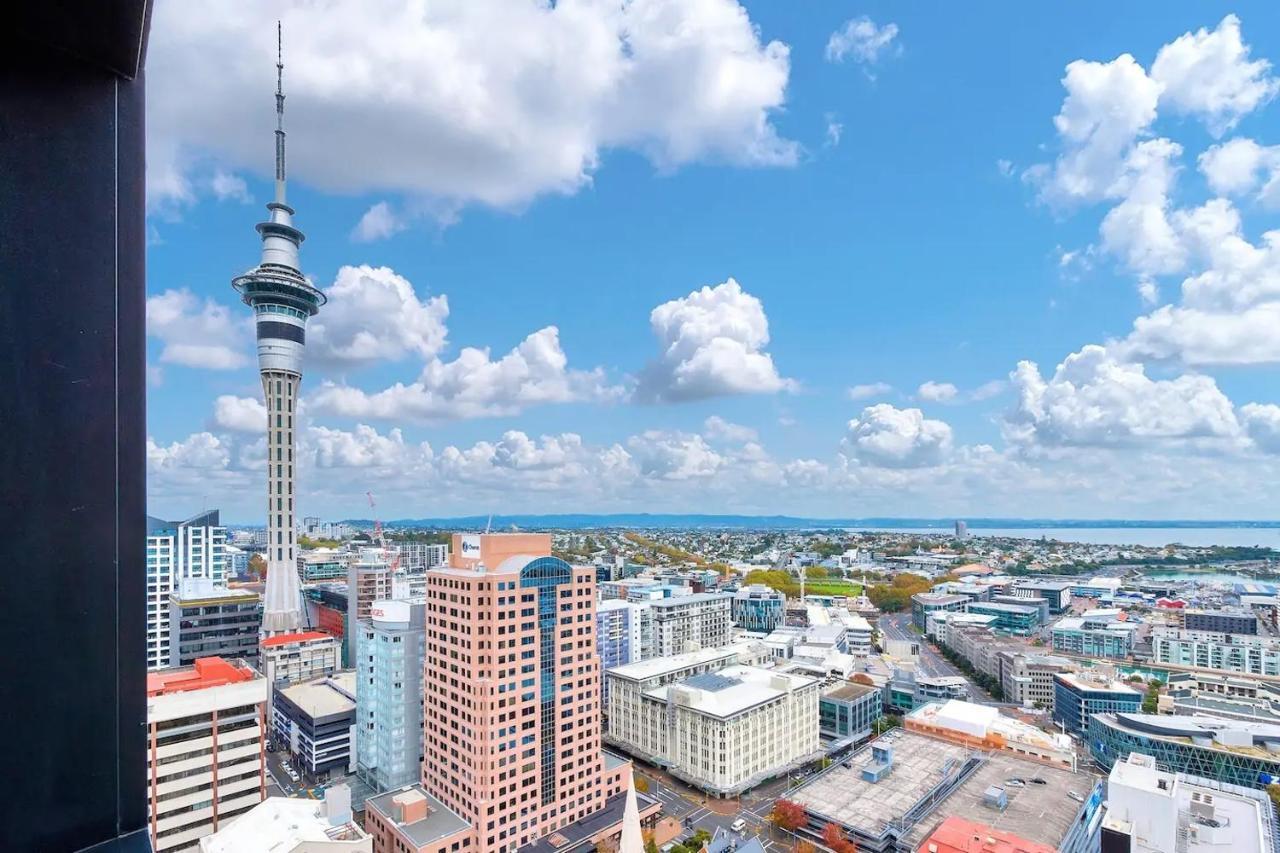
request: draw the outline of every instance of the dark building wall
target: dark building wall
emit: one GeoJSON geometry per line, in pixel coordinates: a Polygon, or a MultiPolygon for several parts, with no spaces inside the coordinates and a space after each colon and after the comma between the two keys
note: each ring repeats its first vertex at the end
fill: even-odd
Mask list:
{"type": "Polygon", "coordinates": [[[149,11],[146,3],[85,3],[53,0],[9,8],[0,31],[0,379],[6,395],[0,410],[0,511],[20,527],[0,542],[0,564],[16,569],[0,575],[3,605],[5,762],[12,781],[0,818],[7,850],[147,849],[145,769],[145,610],[144,87],[140,74],[149,11]]]}

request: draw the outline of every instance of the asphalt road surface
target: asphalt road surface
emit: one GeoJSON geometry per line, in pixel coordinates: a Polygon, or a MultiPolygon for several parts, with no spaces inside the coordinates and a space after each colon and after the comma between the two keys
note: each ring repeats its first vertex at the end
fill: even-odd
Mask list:
{"type": "MultiPolygon", "coordinates": [[[[967,676],[932,648],[924,636],[912,630],[911,613],[894,613],[881,615],[878,626],[886,638],[916,642],[919,647],[919,670],[928,677],[961,677],[967,680],[967,676]]],[[[978,702],[986,704],[996,702],[993,698],[974,683],[969,681],[970,695],[978,702]]]]}
{"type": "MultiPolygon", "coordinates": [[[[678,838],[685,838],[702,828],[713,836],[718,828],[731,832],[730,827],[740,817],[748,824],[739,837],[758,837],[769,853],[784,853],[791,849],[791,840],[775,830],[767,821],[775,800],[787,789],[789,782],[787,778],[771,780],[748,792],[737,800],[727,801],[738,808],[730,814],[722,814],[707,808],[707,796],[701,791],[664,776],[659,778],[637,761],[634,769],[649,782],[649,795],[657,798],[662,804],[663,814],[677,818],[684,824],[684,833],[678,838]]],[[[723,809],[725,801],[713,800],[717,807],[723,809]]]]}

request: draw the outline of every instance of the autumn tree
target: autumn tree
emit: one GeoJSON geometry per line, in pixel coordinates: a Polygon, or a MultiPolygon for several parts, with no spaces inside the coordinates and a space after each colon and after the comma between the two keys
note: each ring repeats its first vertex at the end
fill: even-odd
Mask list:
{"type": "Polygon", "coordinates": [[[816,853],[816,849],[813,844],[804,840],[800,840],[795,843],[792,848],[792,853],[816,853]]]}
{"type": "Polygon", "coordinates": [[[262,554],[253,554],[248,563],[248,569],[249,575],[260,580],[265,580],[267,572],[267,563],[262,554]]]}
{"type": "Polygon", "coordinates": [[[636,791],[640,793],[648,793],[650,786],[648,779],[640,774],[633,774],[633,785],[636,791]]]}
{"type": "Polygon", "coordinates": [[[807,822],[807,814],[803,806],[793,801],[781,798],[776,801],[769,818],[773,824],[781,829],[791,832],[795,831],[807,822]]]}
{"type": "Polygon", "coordinates": [[[857,846],[846,837],[842,829],[836,823],[828,823],[823,830],[822,837],[824,845],[836,853],[857,853],[857,846]]]}

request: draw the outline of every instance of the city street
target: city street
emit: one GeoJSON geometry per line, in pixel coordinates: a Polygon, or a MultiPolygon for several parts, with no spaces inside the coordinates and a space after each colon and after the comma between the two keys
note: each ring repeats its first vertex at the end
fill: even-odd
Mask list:
{"type": "Polygon", "coordinates": [[[787,778],[771,780],[748,792],[740,799],[721,800],[707,797],[704,793],[673,778],[658,770],[636,761],[635,772],[647,781],[649,788],[648,793],[662,802],[663,814],[677,818],[685,824],[683,838],[701,828],[713,835],[718,827],[730,832],[730,825],[740,817],[748,824],[742,834],[747,837],[758,836],[768,851],[779,853],[790,849],[790,843],[772,837],[777,834],[767,820],[775,800],[788,788],[787,778]]]}
{"type": "MultiPolygon", "coordinates": [[[[887,639],[904,640],[917,643],[919,648],[919,672],[928,677],[961,677],[967,680],[967,676],[932,648],[924,636],[915,632],[912,627],[911,613],[887,613],[880,617],[877,625],[887,639]]],[[[1001,704],[970,680],[970,691],[974,701],[986,704],[1001,704]]]]}

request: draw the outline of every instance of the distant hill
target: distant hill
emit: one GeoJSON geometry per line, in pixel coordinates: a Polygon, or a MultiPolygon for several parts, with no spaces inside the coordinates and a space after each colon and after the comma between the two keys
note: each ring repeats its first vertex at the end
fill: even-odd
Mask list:
{"type": "MultiPolygon", "coordinates": [[[[616,514],[527,514],[461,517],[384,520],[385,526],[450,529],[482,529],[491,524],[493,531],[509,530],[513,525],[522,529],[653,528],[709,529],[782,529],[873,528],[888,530],[907,528],[930,528],[944,534],[952,529],[955,519],[922,518],[820,518],[779,515],[655,514],[643,513],[620,513],[616,514]]],[[[1097,528],[1113,529],[1134,528],[1280,528],[1280,521],[1247,521],[1233,520],[1211,521],[1170,520],[967,518],[968,529],[1097,528]]],[[[347,519],[350,524],[370,526],[374,523],[368,519],[347,519]]]]}

